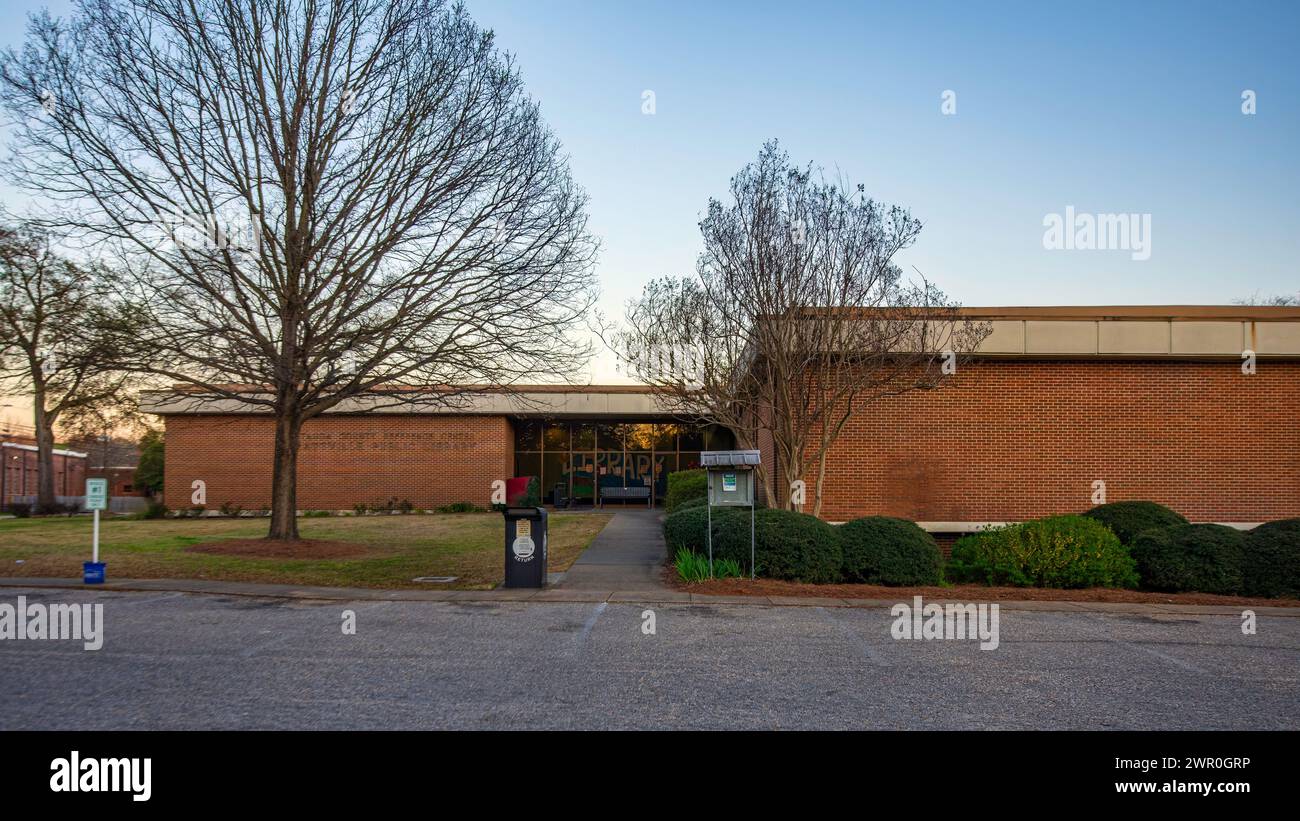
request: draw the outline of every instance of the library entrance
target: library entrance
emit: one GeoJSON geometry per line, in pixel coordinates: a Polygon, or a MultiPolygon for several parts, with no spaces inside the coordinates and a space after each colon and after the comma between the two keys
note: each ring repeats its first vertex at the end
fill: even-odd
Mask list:
{"type": "Polygon", "coordinates": [[[700,467],[700,451],[732,449],[735,441],[729,430],[716,426],[666,422],[618,421],[561,421],[515,417],[515,476],[539,476],[543,503],[561,507],[590,506],[616,499],[624,505],[632,500],[645,504],[659,504],[667,492],[667,474],[700,467]],[[625,494],[611,489],[634,489],[625,494]]]}

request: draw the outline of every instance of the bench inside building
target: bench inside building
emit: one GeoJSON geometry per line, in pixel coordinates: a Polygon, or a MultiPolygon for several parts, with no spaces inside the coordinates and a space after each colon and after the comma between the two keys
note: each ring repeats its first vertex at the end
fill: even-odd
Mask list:
{"type": "Polygon", "coordinates": [[[600,501],[602,506],[608,500],[635,501],[646,501],[647,507],[651,507],[651,489],[647,486],[629,486],[625,487],[609,486],[600,487],[600,501]]]}

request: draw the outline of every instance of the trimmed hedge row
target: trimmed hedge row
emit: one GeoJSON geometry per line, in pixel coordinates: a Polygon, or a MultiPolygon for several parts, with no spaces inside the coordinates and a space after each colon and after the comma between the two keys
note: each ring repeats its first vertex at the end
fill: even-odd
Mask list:
{"type": "MultiPolygon", "coordinates": [[[[1300,518],[1267,523],[1245,533],[1226,526],[1188,523],[1178,513],[1151,502],[1123,502],[1100,506],[1082,515],[1055,516],[969,534],[958,541],[946,566],[933,538],[912,522],[890,517],[866,517],[835,527],[807,514],[762,508],[754,513],[756,573],[765,577],[815,583],[838,582],[916,586],[941,584],[942,580],[999,585],[1075,588],[1099,586],[1232,595],[1300,597],[1300,518]]],[[[706,524],[710,517],[702,496],[681,499],[664,521],[664,531],[671,553],[683,548],[701,554],[707,553],[706,524]]],[[[714,558],[735,560],[749,573],[749,509],[716,507],[711,510],[714,558]]]]}
{"type": "Polygon", "coordinates": [[[858,519],[841,525],[837,529],[843,555],[843,580],[849,582],[895,586],[939,585],[942,580],[942,555],[933,537],[913,522],[898,518],[874,516],[858,519]]]}
{"type": "MultiPolygon", "coordinates": [[[[841,580],[842,550],[834,527],[814,516],[785,510],[759,509],[754,513],[754,537],[756,572],[767,577],[814,583],[831,583],[841,580]]],[[[725,530],[723,541],[734,543],[733,551],[742,554],[750,548],[749,530],[742,525],[725,530]]]]}
{"type": "Polygon", "coordinates": [[[1028,587],[1081,588],[1098,586],[1132,588],[1139,584],[1134,561],[1114,533],[1099,521],[1085,516],[1067,515],[1045,518],[983,531],[962,537],[953,548],[951,559],[945,568],[946,577],[951,581],[1028,587]]]}
{"type": "Polygon", "coordinates": [[[1217,524],[1185,524],[1166,528],[1150,529],[1140,534],[1134,542],[1131,549],[1144,585],[1152,589],[1169,592],[1186,592],[1191,591],[1231,595],[1240,594],[1244,588],[1242,568],[1245,554],[1245,536],[1241,531],[1217,524]]]}
{"type": "MultiPolygon", "coordinates": [[[[810,515],[784,510],[759,508],[754,514],[754,557],[756,574],[771,578],[814,583],[850,581],[889,585],[939,585],[941,556],[935,540],[910,521],[873,516],[836,527],[810,515]]],[[[748,574],[750,561],[750,511],[745,508],[717,508],[711,509],[713,558],[736,560],[748,574]]],[[[664,533],[671,554],[683,548],[701,554],[707,553],[706,531],[709,513],[702,504],[685,505],[665,518],[664,533]]]]}
{"type": "Polygon", "coordinates": [[[700,497],[690,498],[675,505],[674,510],[678,511],[696,507],[703,507],[707,502],[707,496],[698,496],[700,497]]]}
{"type": "Polygon", "coordinates": [[[1131,546],[1137,537],[1144,531],[1156,528],[1164,528],[1187,524],[1188,520],[1173,510],[1153,502],[1145,501],[1124,501],[1097,506],[1087,511],[1083,515],[1101,522],[1113,531],[1123,545],[1131,546]]]}
{"type": "Polygon", "coordinates": [[[1131,501],[1108,504],[1090,510],[1085,515],[1107,524],[1128,547],[1136,563],[1144,587],[1167,592],[1198,592],[1266,597],[1300,597],[1300,518],[1265,523],[1247,532],[1212,524],[1190,524],[1179,514],[1155,503],[1131,501]]]}
{"type": "MultiPolygon", "coordinates": [[[[815,517],[786,510],[760,509],[754,512],[754,553],[755,573],[770,578],[816,583],[839,581],[842,553],[833,527],[815,517]]],[[[718,507],[711,510],[713,558],[735,560],[749,573],[751,550],[749,508],[718,507]]],[[[701,504],[678,510],[666,517],[664,525],[665,539],[672,554],[683,548],[701,554],[709,552],[706,537],[710,512],[701,504]]]]}
{"type": "MultiPolygon", "coordinates": [[[[706,546],[705,536],[706,520],[706,512],[703,505],[696,505],[669,513],[665,518],[663,528],[665,540],[670,554],[675,554],[678,549],[686,549],[695,552],[705,552],[706,546]]],[[[718,532],[719,522],[735,513],[734,509],[718,509],[719,516],[714,519],[714,534],[718,532]]]]}
{"type": "Polygon", "coordinates": [[[665,496],[665,507],[667,512],[671,513],[676,511],[686,502],[697,499],[703,499],[707,498],[706,471],[702,469],[670,472],[667,477],[667,492],[665,496]]]}
{"type": "Polygon", "coordinates": [[[1192,524],[1146,531],[1139,536],[1132,549],[1145,585],[1157,590],[1173,592],[1198,592],[1265,597],[1300,597],[1300,518],[1266,523],[1246,532],[1215,524],[1192,524]]]}
{"type": "Polygon", "coordinates": [[[1245,553],[1242,571],[1245,593],[1253,596],[1276,597],[1283,596],[1300,598],[1300,518],[1267,522],[1245,533],[1245,553]]]}

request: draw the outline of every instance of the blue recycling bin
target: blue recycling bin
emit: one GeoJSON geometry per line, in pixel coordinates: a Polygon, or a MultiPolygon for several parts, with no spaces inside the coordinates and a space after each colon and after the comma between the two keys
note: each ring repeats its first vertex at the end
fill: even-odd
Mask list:
{"type": "Polygon", "coordinates": [[[105,574],[106,563],[102,562],[83,562],[83,578],[84,584],[102,584],[105,582],[106,572],[105,574]]]}

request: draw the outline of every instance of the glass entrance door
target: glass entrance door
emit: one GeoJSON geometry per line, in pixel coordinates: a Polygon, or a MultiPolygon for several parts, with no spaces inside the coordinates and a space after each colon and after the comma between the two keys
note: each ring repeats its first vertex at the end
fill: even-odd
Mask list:
{"type": "Polygon", "coordinates": [[[731,436],[724,431],[678,423],[656,422],[558,421],[520,418],[515,421],[515,476],[537,476],[541,482],[543,499],[547,502],[586,505],[599,503],[599,489],[603,487],[650,487],[653,502],[660,502],[666,497],[668,473],[698,467],[700,449],[726,449],[732,446],[731,436]]]}

